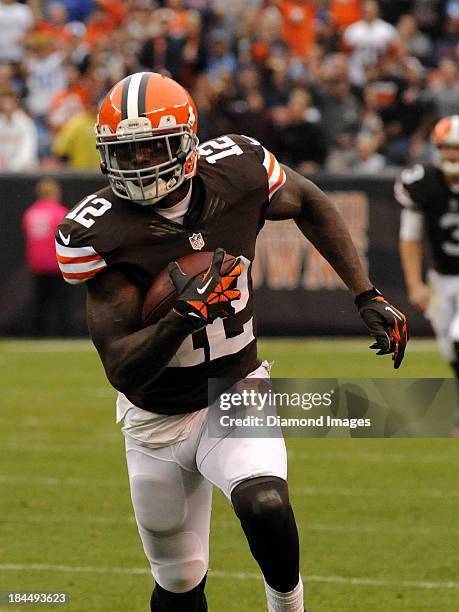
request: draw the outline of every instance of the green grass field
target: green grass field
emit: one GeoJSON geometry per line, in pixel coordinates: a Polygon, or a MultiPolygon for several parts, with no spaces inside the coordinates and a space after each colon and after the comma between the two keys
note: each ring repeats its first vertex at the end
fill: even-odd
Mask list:
{"type": "MultiPolygon", "coordinates": [[[[68,592],[71,602],[60,609],[76,612],[146,612],[152,583],[132,516],[121,436],[114,422],[114,393],[106,381],[97,355],[86,341],[0,342],[0,591],[68,592]]],[[[451,612],[459,610],[459,528],[457,524],[459,493],[457,486],[459,463],[457,439],[325,439],[289,439],[289,483],[302,544],[302,568],[308,612],[451,612]]],[[[451,375],[430,341],[414,341],[400,372],[393,372],[389,358],[375,357],[366,349],[366,338],[355,340],[262,340],[261,355],[275,361],[275,377],[445,377],[451,375]]],[[[256,612],[265,610],[262,582],[232,512],[222,495],[216,491],[212,524],[210,573],[207,588],[210,612],[256,612]]],[[[25,609],[14,606],[0,606],[2,612],[25,609]]]]}

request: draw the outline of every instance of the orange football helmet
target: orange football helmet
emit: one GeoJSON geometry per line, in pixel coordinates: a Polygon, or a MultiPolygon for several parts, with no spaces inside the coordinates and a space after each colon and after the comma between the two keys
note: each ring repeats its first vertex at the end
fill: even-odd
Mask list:
{"type": "Polygon", "coordinates": [[[459,175],[459,156],[453,151],[454,158],[449,159],[450,155],[446,149],[456,148],[459,152],[459,115],[452,115],[443,118],[437,122],[433,129],[432,136],[432,141],[436,149],[437,163],[446,175],[459,175]]]}
{"type": "Polygon", "coordinates": [[[157,202],[195,174],[198,156],[197,113],[195,104],[190,94],[180,84],[165,76],[150,72],[139,72],[125,78],[113,86],[102,102],[95,127],[97,148],[100,154],[102,171],[107,174],[113,191],[117,196],[145,205],[157,202]]]}

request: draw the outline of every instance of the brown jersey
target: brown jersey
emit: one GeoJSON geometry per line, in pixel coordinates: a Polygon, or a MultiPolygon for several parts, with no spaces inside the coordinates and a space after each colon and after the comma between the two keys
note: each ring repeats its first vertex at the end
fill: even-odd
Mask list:
{"type": "Polygon", "coordinates": [[[233,381],[244,377],[257,367],[256,330],[253,303],[251,272],[257,235],[264,223],[265,213],[271,197],[285,183],[285,174],[273,155],[252,138],[238,135],[227,135],[205,143],[199,147],[200,156],[197,173],[193,179],[191,200],[183,225],[169,220],[159,214],[154,206],[142,206],[115,196],[109,187],[87,197],[74,207],[60,224],[56,233],[57,258],[64,278],[71,283],[80,283],[94,277],[108,266],[122,271],[145,295],[155,277],[172,261],[198,250],[212,251],[220,247],[233,256],[245,258],[246,267],[238,282],[242,299],[234,302],[235,314],[225,319],[218,319],[203,329],[187,337],[167,367],[140,398],[133,395],[127,396],[130,401],[144,409],[163,414],[178,414],[199,410],[208,404],[208,378],[223,378],[233,381]]]}
{"type": "Polygon", "coordinates": [[[397,200],[404,208],[420,212],[424,217],[426,235],[430,251],[431,266],[442,275],[457,275],[459,271],[459,194],[450,188],[441,169],[432,164],[422,165],[418,164],[411,168],[404,170],[395,185],[395,196],[397,200]]]}

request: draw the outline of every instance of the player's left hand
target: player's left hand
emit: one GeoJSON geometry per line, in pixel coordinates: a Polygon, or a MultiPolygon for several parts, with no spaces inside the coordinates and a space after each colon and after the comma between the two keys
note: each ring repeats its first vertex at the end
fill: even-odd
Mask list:
{"type": "Polygon", "coordinates": [[[394,364],[394,368],[398,369],[404,357],[405,348],[409,338],[407,328],[406,318],[404,314],[385,300],[378,290],[374,288],[358,295],[355,300],[359,313],[369,330],[371,336],[375,337],[375,342],[369,348],[378,350],[377,355],[383,355],[392,353],[392,357],[394,364]]]}

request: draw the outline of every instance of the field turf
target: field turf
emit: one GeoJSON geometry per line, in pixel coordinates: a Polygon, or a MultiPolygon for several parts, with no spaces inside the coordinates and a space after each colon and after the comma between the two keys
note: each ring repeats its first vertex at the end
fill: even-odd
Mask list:
{"type": "MultiPolygon", "coordinates": [[[[0,591],[67,592],[71,602],[63,607],[37,606],[44,610],[60,609],[72,612],[146,612],[152,582],[132,517],[121,436],[114,422],[114,391],[109,387],[96,354],[87,341],[4,341],[0,345],[0,591]]],[[[308,612],[454,612],[459,610],[459,579],[458,472],[459,466],[458,439],[289,439],[289,483],[302,544],[302,568],[308,612]]],[[[273,374],[278,377],[437,377],[451,376],[431,341],[415,340],[399,373],[392,371],[390,360],[369,354],[366,338],[355,340],[262,340],[261,355],[275,362],[273,374]]],[[[256,612],[265,610],[262,582],[233,513],[220,493],[215,493],[212,524],[210,573],[207,588],[210,612],[256,612]]],[[[0,606],[2,612],[28,609],[24,606],[0,606]]]]}

